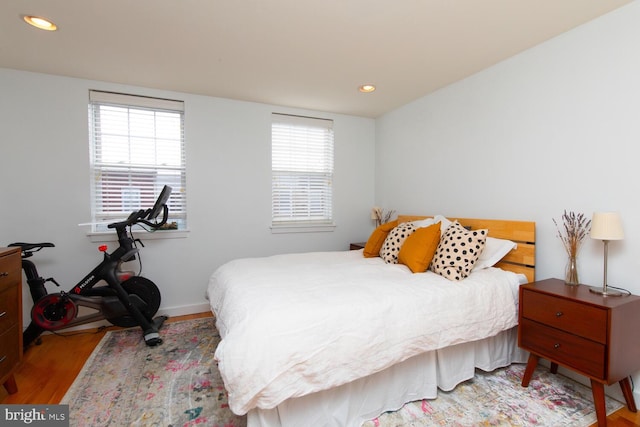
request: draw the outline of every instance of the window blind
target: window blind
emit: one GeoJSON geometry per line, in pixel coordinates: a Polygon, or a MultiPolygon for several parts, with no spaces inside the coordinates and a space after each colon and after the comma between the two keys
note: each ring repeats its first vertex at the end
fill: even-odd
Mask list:
{"type": "Polygon", "coordinates": [[[334,138],[332,120],[296,116],[272,113],[272,226],[302,225],[306,226],[319,225],[328,225],[333,223],[332,199],[334,138]]]}
{"type": "Polygon", "coordinates": [[[106,223],[126,218],[132,211],[151,207],[164,185],[172,186],[173,192],[168,202],[169,210],[169,222],[176,222],[179,229],[186,229],[186,177],[184,131],[184,102],[98,91],[89,91],[89,122],[91,153],[92,187],[92,214],[95,224],[92,231],[106,231],[106,223]]]}

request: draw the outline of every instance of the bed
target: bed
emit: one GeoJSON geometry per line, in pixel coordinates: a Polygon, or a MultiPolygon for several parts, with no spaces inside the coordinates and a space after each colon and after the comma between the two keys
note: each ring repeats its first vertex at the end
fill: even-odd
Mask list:
{"type": "MultiPolygon", "coordinates": [[[[433,272],[414,273],[405,265],[385,262],[384,258],[363,256],[363,250],[274,255],[269,257],[237,259],[220,266],[211,276],[207,293],[221,338],[215,356],[227,391],[231,410],[238,415],[247,414],[248,426],[359,426],[386,411],[399,409],[406,402],[436,397],[437,389],[450,390],[460,383],[473,377],[476,368],[488,371],[517,362],[525,363],[528,355],[517,347],[517,297],[520,284],[535,280],[535,223],[524,221],[449,218],[440,223],[452,221],[467,230],[488,232],[488,239],[513,242],[515,247],[491,262],[491,266],[472,271],[464,280],[451,280],[433,272]]],[[[398,216],[398,228],[433,222],[439,217],[398,216]]]]}

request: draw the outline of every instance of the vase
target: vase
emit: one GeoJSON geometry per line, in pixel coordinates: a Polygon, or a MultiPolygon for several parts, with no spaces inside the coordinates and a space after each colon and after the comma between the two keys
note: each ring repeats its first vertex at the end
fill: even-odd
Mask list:
{"type": "Polygon", "coordinates": [[[574,286],[579,284],[578,270],[577,265],[576,256],[570,256],[567,264],[565,278],[565,284],[574,286]]]}

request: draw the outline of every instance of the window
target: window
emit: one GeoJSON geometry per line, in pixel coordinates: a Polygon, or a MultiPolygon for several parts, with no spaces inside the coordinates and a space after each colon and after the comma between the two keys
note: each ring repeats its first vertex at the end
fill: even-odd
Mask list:
{"type": "Polygon", "coordinates": [[[169,212],[169,223],[175,222],[179,230],[186,230],[186,181],[184,127],[184,102],[96,91],[90,91],[89,117],[92,181],[92,221],[99,224],[92,227],[93,232],[107,231],[107,223],[125,219],[133,210],[151,208],[164,185],[171,185],[173,192],[168,202],[169,212]]]}
{"type": "Polygon", "coordinates": [[[323,227],[333,229],[332,195],[333,175],[333,121],[329,120],[279,114],[273,113],[272,118],[272,230],[296,227],[298,231],[318,231],[323,227]]]}

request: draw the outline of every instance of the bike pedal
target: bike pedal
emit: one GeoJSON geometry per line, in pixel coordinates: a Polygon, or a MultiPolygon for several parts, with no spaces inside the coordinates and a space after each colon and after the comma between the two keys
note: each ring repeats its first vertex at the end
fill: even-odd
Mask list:
{"type": "Polygon", "coordinates": [[[160,338],[152,338],[150,339],[145,341],[146,345],[152,347],[162,344],[163,340],[160,338]]]}

